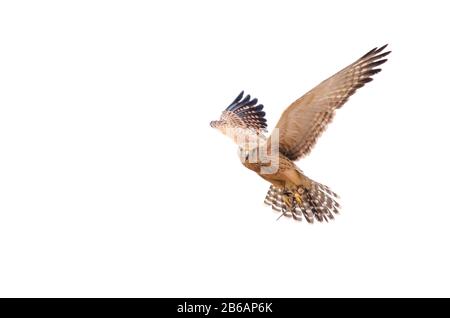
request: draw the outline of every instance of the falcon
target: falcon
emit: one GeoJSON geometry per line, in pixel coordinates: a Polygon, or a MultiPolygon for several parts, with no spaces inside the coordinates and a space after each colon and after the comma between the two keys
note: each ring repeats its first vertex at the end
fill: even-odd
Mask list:
{"type": "Polygon", "coordinates": [[[267,126],[263,105],[258,103],[258,99],[252,97],[241,92],[229,106],[223,111],[219,120],[210,122],[210,125],[229,137],[239,146],[239,153],[241,161],[245,167],[255,172],[271,184],[264,201],[268,205],[283,216],[291,217],[296,220],[300,220],[304,217],[308,223],[313,223],[315,219],[320,222],[334,219],[334,215],[339,213],[338,195],[328,187],[307,177],[294,162],[308,155],[318,139],[335,115],[335,111],[343,105],[356,90],[372,80],[372,76],[380,72],[379,66],[387,61],[386,57],[391,51],[385,51],[386,45],[379,48],[374,48],[351,64],[322,82],[290,105],[283,113],[271,135],[266,138],[267,126]]]}

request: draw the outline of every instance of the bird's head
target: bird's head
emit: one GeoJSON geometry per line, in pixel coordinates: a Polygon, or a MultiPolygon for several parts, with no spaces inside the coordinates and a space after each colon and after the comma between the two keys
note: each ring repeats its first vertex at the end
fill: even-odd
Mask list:
{"type": "Polygon", "coordinates": [[[244,146],[245,147],[239,147],[239,156],[242,163],[257,163],[258,161],[258,152],[256,148],[250,149],[248,147],[244,146]]]}
{"type": "Polygon", "coordinates": [[[216,121],[218,120],[214,120],[210,122],[210,126],[213,128],[216,128],[220,126],[221,125],[221,121],[220,120],[216,121]]]}
{"type": "Polygon", "coordinates": [[[227,122],[221,119],[222,120],[214,120],[210,122],[210,126],[218,130],[223,134],[227,136],[232,138],[236,135],[236,131],[237,129],[227,124],[227,122]]]}
{"type": "Polygon", "coordinates": [[[245,149],[241,147],[239,147],[239,156],[241,160],[241,162],[244,162],[242,163],[249,161],[250,151],[247,149],[245,149]]]}

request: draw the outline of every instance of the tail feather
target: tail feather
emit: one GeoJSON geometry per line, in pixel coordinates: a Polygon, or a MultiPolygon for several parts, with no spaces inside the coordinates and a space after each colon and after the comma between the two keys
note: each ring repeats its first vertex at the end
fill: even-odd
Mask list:
{"type": "Polygon", "coordinates": [[[337,200],[340,197],[328,187],[317,182],[311,180],[312,184],[311,188],[307,189],[302,188],[298,190],[301,200],[297,200],[294,193],[271,185],[264,201],[264,203],[270,206],[277,212],[281,212],[283,216],[292,217],[297,220],[302,220],[303,216],[308,223],[313,223],[314,219],[320,222],[327,221],[334,219],[334,214],[338,214],[340,206],[337,200]]]}
{"type": "Polygon", "coordinates": [[[264,201],[265,204],[272,206],[272,209],[277,212],[282,212],[286,210],[288,208],[286,204],[283,200],[283,191],[282,189],[271,186],[268,192],[264,201]]]}

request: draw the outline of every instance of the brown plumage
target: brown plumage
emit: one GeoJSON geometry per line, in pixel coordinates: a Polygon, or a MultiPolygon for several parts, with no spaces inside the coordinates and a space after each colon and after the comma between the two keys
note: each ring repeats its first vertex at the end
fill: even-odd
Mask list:
{"type": "Polygon", "coordinates": [[[271,135],[267,140],[264,134],[267,128],[263,105],[258,105],[257,99],[253,99],[248,95],[243,99],[243,91],[222,114],[220,120],[211,122],[211,126],[218,129],[223,133],[231,137],[240,147],[242,163],[249,169],[254,171],[272,184],[267,194],[264,202],[283,215],[299,220],[304,216],[308,222],[328,220],[334,218],[333,214],[338,214],[339,205],[336,200],[338,196],[327,187],[306,177],[293,161],[300,159],[309,153],[319,137],[333,118],[336,110],[342,106],[356,90],[372,80],[372,76],[382,70],[377,67],[387,61],[386,57],[390,52],[383,52],[387,45],[378,48],[374,48],[356,61],[321,83],[293,103],[285,110],[271,135]]]}

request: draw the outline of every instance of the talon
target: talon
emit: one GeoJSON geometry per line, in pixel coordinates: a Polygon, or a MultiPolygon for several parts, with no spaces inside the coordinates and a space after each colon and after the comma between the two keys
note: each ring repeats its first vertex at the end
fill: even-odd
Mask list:
{"type": "Polygon", "coordinates": [[[291,201],[289,196],[283,196],[283,200],[286,205],[290,210],[292,206],[292,201],[291,201]]]}
{"type": "Polygon", "coordinates": [[[296,192],[294,194],[295,199],[297,202],[300,207],[302,204],[302,199],[300,194],[296,192]]]}

